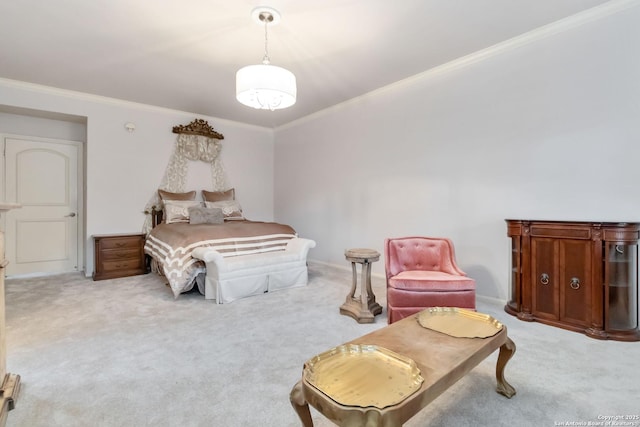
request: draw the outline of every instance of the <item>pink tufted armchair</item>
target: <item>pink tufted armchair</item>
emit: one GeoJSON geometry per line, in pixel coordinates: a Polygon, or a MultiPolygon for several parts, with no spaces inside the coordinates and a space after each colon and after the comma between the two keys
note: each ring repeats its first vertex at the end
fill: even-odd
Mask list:
{"type": "Polygon", "coordinates": [[[459,307],[475,310],[475,280],[466,276],[456,265],[454,247],[452,241],[446,238],[414,237],[385,239],[384,253],[385,257],[385,268],[387,287],[387,312],[389,324],[411,315],[428,307],[459,307]]]}

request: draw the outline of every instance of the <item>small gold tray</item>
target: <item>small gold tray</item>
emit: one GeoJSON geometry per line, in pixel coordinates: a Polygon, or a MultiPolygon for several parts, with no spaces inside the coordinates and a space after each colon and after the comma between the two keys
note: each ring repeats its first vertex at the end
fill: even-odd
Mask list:
{"type": "Polygon", "coordinates": [[[316,356],[305,363],[303,378],[312,385],[336,402],[345,406],[374,407],[381,409],[399,403],[419,389],[424,380],[415,362],[411,359],[400,355],[382,347],[371,345],[361,345],[350,344],[337,347],[316,356]]]}
{"type": "Polygon", "coordinates": [[[480,313],[470,310],[460,308],[448,307],[433,307],[425,310],[419,313],[417,319],[420,325],[426,328],[441,332],[451,336],[463,338],[488,338],[498,333],[504,327],[501,323],[487,314],[480,313]]]}

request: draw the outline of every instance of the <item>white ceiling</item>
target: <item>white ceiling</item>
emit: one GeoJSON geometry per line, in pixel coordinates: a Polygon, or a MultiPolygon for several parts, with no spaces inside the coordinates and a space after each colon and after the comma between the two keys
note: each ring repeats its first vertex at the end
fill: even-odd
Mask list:
{"type": "Polygon", "coordinates": [[[606,2],[601,0],[273,0],[267,2],[237,0],[1,0],[0,5],[0,77],[149,104],[268,127],[275,127],[527,32],[606,2]],[[283,22],[269,29],[269,52],[272,64],[287,68],[297,76],[299,101],[290,109],[274,111],[254,110],[235,101],[235,72],[243,66],[260,63],[264,52],[264,29],[251,19],[251,11],[257,5],[269,5],[280,11],[283,22]]]}

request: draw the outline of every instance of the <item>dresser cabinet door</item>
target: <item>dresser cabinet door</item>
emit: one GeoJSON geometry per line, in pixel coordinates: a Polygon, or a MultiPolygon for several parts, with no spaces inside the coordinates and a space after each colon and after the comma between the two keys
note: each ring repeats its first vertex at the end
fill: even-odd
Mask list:
{"type": "Polygon", "coordinates": [[[558,245],[556,240],[548,238],[531,238],[531,251],[532,273],[531,281],[532,285],[532,314],[540,318],[552,320],[556,320],[559,318],[558,263],[557,261],[558,245]]]}
{"type": "Polygon", "coordinates": [[[559,240],[559,269],[560,315],[560,320],[566,323],[588,327],[591,322],[591,307],[592,284],[591,259],[592,246],[590,241],[582,240],[559,240]]]}
{"type": "Polygon", "coordinates": [[[532,262],[532,313],[537,317],[554,321],[559,320],[566,323],[582,326],[589,326],[591,319],[591,242],[587,240],[555,239],[548,238],[531,238],[532,262]]]}

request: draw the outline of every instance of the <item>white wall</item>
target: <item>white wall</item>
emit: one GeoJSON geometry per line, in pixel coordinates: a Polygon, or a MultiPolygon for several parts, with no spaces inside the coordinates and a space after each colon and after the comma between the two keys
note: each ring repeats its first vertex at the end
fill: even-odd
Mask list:
{"type": "MultiPolygon", "coordinates": [[[[275,161],[275,220],[292,224],[302,236],[317,240],[318,245],[310,254],[311,259],[347,267],[343,251],[350,247],[370,247],[382,252],[384,238],[409,235],[449,236],[454,241],[460,266],[477,281],[479,295],[506,300],[508,296],[509,245],[504,218],[615,221],[640,221],[640,198],[637,193],[640,146],[640,26],[640,7],[636,7],[577,26],[568,24],[566,30],[547,37],[532,37],[530,41],[458,67],[451,66],[447,72],[430,72],[276,130],[275,161]]],[[[384,273],[383,259],[374,265],[374,273],[384,273]]]]}
{"type": "MultiPolygon", "coordinates": [[[[259,220],[273,220],[273,130],[250,126],[215,118],[60,90],[0,79],[0,99],[6,111],[24,109],[40,111],[46,116],[50,112],[86,118],[86,165],[85,200],[86,210],[85,269],[88,276],[93,272],[93,251],[91,235],[106,233],[140,232],[145,218],[143,211],[148,200],[157,189],[172,151],[176,135],[171,132],[173,126],[191,122],[195,117],[204,119],[224,136],[222,157],[227,173],[228,183],[236,189],[236,196],[248,218],[259,220]],[[123,126],[128,122],[136,123],[136,132],[128,133],[123,126]]],[[[42,135],[41,119],[0,114],[0,133],[18,133],[47,137],[61,137],[57,135],[42,135]]],[[[188,181],[190,190],[212,189],[210,169],[203,164],[191,166],[188,181]]],[[[49,126],[52,134],[64,133],[66,128],[49,126]]]]}

